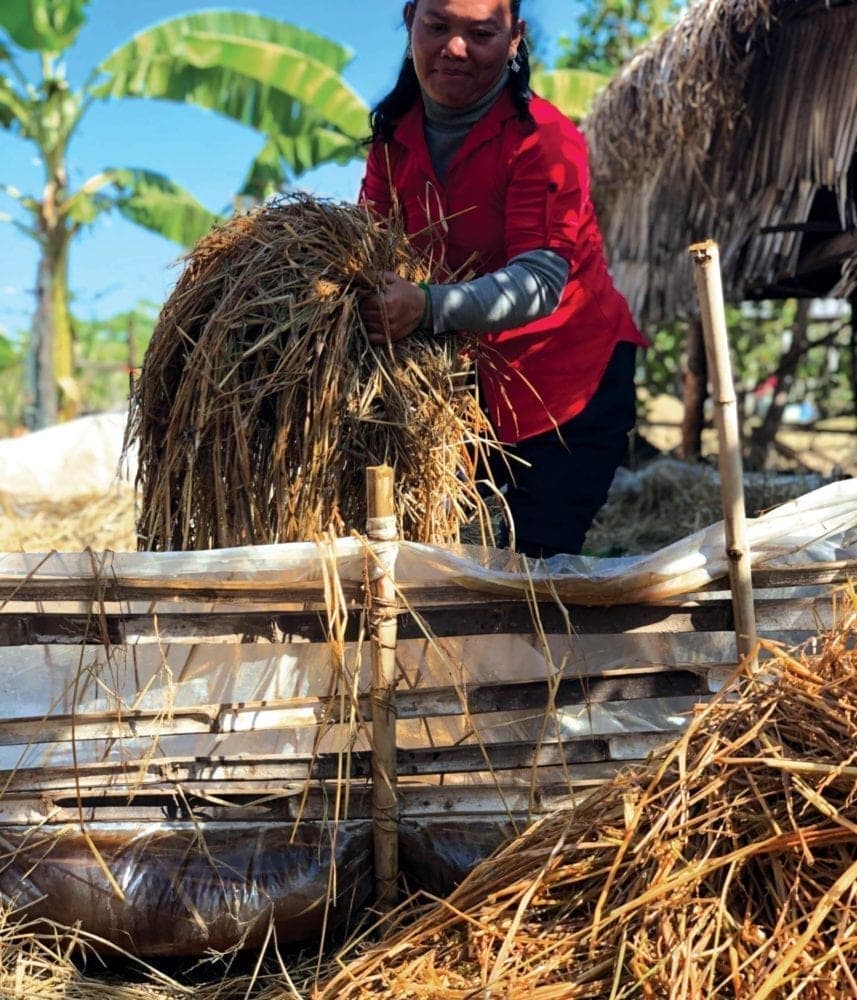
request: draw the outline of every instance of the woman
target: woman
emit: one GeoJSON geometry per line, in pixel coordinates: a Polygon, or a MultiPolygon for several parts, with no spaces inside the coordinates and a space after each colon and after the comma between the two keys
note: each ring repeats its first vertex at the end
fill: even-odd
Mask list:
{"type": "Polygon", "coordinates": [[[603,503],[635,418],[634,370],[636,346],[646,344],[607,271],[601,239],[590,198],[585,143],[578,129],[553,106],[529,92],[529,65],[519,0],[414,0],[403,7],[409,45],[396,85],[371,113],[372,139],[360,196],[382,214],[399,211],[413,243],[450,281],[421,287],[388,273],[383,294],[366,302],[362,314],[371,341],[381,344],[423,329],[439,334],[465,332],[478,335],[477,371],[484,402],[499,438],[517,458],[504,473],[517,550],[532,556],[580,552],[587,529],[603,503]],[[475,271],[475,279],[455,281],[456,272],[475,271]]]}

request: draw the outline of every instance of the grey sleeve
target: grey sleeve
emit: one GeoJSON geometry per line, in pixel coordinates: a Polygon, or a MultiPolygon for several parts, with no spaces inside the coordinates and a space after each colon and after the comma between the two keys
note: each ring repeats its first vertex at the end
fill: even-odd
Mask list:
{"type": "Polygon", "coordinates": [[[568,262],[551,250],[539,249],[516,256],[503,268],[470,281],[452,284],[435,284],[428,286],[431,301],[433,333],[438,334],[461,330],[477,333],[514,328],[549,315],[557,306],[568,278],[569,268],[568,262]]]}

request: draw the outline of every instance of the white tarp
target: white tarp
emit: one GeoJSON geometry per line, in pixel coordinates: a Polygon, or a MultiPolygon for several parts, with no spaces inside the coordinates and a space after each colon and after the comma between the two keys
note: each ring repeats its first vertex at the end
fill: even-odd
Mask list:
{"type": "Polygon", "coordinates": [[[126,421],[125,413],[103,413],[84,417],[15,438],[0,439],[0,508],[20,515],[43,504],[56,504],[104,496],[121,480],[133,482],[136,472],[136,458],[132,452],[120,476],[120,458],[126,421]]]}

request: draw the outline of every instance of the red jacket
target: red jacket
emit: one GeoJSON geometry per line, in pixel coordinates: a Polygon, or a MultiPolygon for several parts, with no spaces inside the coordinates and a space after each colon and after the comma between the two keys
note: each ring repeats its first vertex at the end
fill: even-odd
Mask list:
{"type": "Polygon", "coordinates": [[[603,256],[602,241],[590,199],[586,145],[579,130],[549,102],[534,96],[529,104],[536,128],[521,122],[507,90],[472,129],[450,163],[444,183],[437,181],[423,133],[423,106],[420,100],[398,121],[392,142],[376,141],[370,149],[360,196],[384,216],[392,210],[395,194],[413,245],[450,277],[472,270],[477,276],[499,269],[518,254],[535,249],[549,249],[569,261],[569,278],[557,309],[547,317],[518,328],[480,334],[477,366],[485,401],[500,440],[513,443],[559,426],[582,411],[596,390],[617,341],[646,345],[623,298],[613,285],[603,256]]]}

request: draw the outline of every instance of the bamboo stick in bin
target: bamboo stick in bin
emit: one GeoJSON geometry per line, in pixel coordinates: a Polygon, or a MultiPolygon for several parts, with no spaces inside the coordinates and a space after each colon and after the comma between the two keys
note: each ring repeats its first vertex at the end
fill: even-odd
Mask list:
{"type": "Polygon", "coordinates": [[[386,910],[395,906],[397,897],[399,808],[397,790],[396,751],[396,647],[397,625],[393,562],[382,546],[394,544],[398,539],[394,499],[394,479],[392,467],[384,465],[366,468],[367,509],[367,537],[382,547],[376,551],[377,560],[372,569],[381,571],[371,583],[369,622],[371,643],[372,681],[371,695],[372,731],[372,770],[373,780],[372,807],[376,900],[379,909],[386,910]]]}
{"type": "Polygon", "coordinates": [[[695,266],[695,281],[699,299],[718,438],[718,458],[726,544],[738,654],[741,658],[754,657],[757,639],[752,586],[750,550],[747,542],[741,445],[736,401],[730,357],[719,261],[719,248],[715,241],[708,240],[688,247],[695,266]]]}

